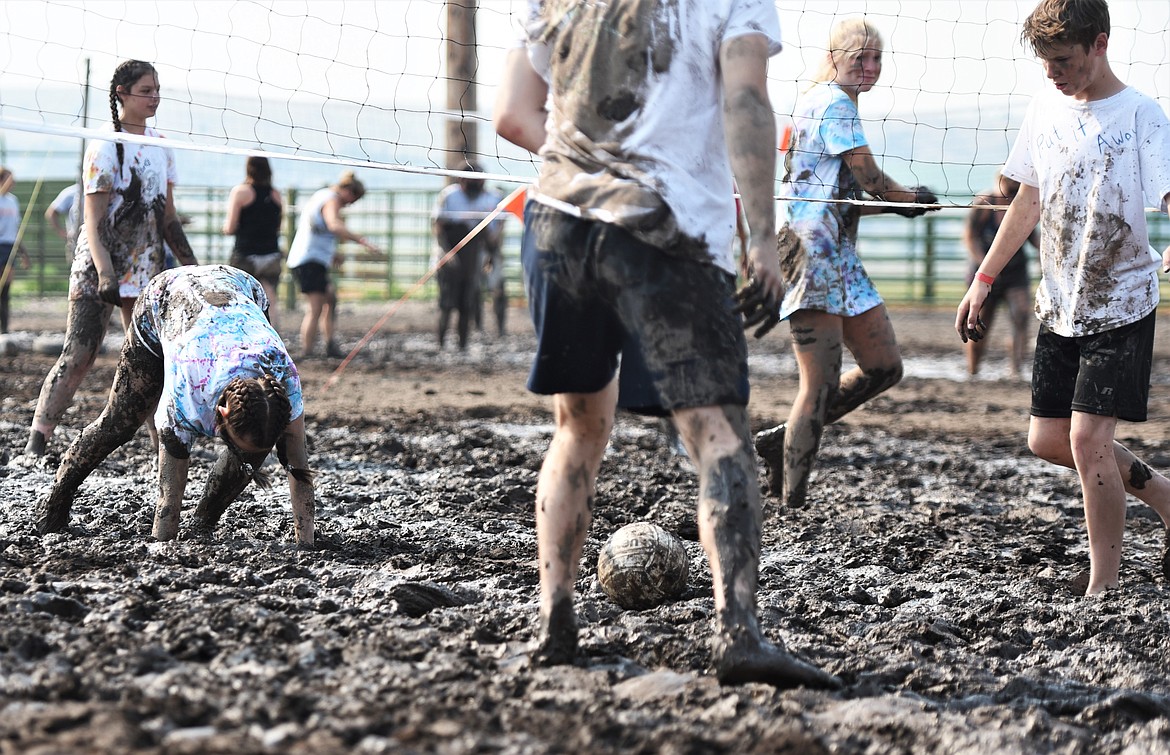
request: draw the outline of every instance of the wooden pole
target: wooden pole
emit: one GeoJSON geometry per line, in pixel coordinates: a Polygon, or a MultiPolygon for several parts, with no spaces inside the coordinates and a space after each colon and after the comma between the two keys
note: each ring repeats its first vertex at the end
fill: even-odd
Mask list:
{"type": "Polygon", "coordinates": [[[475,80],[478,64],[475,24],[478,0],[447,0],[447,34],[446,51],[447,73],[447,108],[450,113],[446,126],[447,168],[452,169],[466,169],[468,161],[474,160],[477,153],[477,120],[466,116],[477,112],[476,84],[475,80]]]}

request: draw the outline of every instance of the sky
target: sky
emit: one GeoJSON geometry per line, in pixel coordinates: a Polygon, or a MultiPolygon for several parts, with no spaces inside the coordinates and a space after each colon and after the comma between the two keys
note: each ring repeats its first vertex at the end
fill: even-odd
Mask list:
{"type": "MultiPolygon", "coordinates": [[[[0,159],[21,160],[22,173],[75,170],[75,157],[33,163],[32,151],[79,152],[78,137],[27,133],[40,123],[68,130],[80,128],[86,64],[90,71],[90,126],[109,122],[107,85],[119,60],[136,57],[156,63],[165,100],[154,125],[179,144],[187,142],[240,150],[254,149],[407,165],[425,170],[441,166],[447,93],[444,53],[445,10],[442,0],[255,0],[182,2],[143,0],[6,0],[0,4],[0,159]]],[[[785,49],[770,62],[770,93],[781,124],[823,53],[830,26],[837,17],[865,13],[885,36],[885,67],[879,85],[863,97],[860,108],[872,141],[895,143],[907,161],[943,165],[948,142],[975,150],[980,169],[998,162],[1031,94],[1046,84],[1039,65],[1019,42],[1020,23],[1034,5],[1033,0],[805,0],[777,3],[785,49]]],[[[1170,3],[1165,0],[1114,0],[1110,61],[1125,81],[1152,95],[1170,112],[1170,3]]],[[[534,170],[526,154],[494,138],[488,119],[496,82],[525,5],[521,0],[480,0],[478,15],[477,129],[491,158],[486,170],[522,174],[534,170]]],[[[228,157],[179,157],[192,176],[228,157]]],[[[317,182],[337,166],[305,164],[298,172],[317,182]]],[[[410,176],[392,172],[373,181],[395,183],[410,176]]]]}

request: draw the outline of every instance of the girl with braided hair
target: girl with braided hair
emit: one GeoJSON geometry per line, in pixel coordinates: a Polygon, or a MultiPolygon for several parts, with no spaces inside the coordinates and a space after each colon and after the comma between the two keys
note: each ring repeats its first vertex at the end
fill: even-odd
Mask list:
{"type": "Polygon", "coordinates": [[[157,540],[175,539],[188,474],[190,450],[199,438],[218,437],[225,443],[194,514],[196,531],[209,532],[250,480],[265,488],[271,481],[260,469],[273,447],[288,476],[295,534],[298,546],[314,545],[314,491],[307,463],[302,393],[298,372],[281,339],[267,318],[269,301],[260,282],[243,271],[225,265],[180,267],[161,273],[151,281],[136,304],[105,409],[72,443],[60,464],[51,493],[38,510],[37,528],[42,533],[60,531],[67,525],[73,497],[88,475],[115,449],[129,440],[153,409],[159,437],[159,492],[152,534],[157,540]]]}
{"type": "MultiPolygon", "coordinates": [[[[197,264],[175,208],[173,192],[176,175],[173,151],[159,146],[99,140],[88,143],[83,164],[83,207],[82,224],[70,274],[68,313],[63,351],[43,383],[25,451],[30,456],[43,456],[48,441],[82,380],[94,363],[114,307],[119,307],[124,327],[128,327],[136,299],[151,278],[164,269],[164,241],[169,244],[180,264],[197,264]]],[[[113,131],[158,138],[162,135],[145,123],[155,115],[160,101],[158,77],[152,64],[131,59],[117,66],[109,87],[113,131]]]]}

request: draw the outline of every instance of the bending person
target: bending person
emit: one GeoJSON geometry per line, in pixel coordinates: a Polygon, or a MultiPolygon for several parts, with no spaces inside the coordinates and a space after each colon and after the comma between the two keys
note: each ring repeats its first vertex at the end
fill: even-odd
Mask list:
{"type": "MultiPolygon", "coordinates": [[[[164,244],[169,244],[180,264],[196,264],[172,198],[176,174],[173,151],[154,145],[92,140],[86,150],[83,168],[84,209],[81,227],[69,279],[69,305],[64,344],[61,355],[43,382],[24,453],[40,457],[80,384],[96,360],[114,307],[120,308],[123,325],[128,327],[136,298],[151,279],[164,269],[164,244]]],[[[152,137],[162,136],[145,122],[155,116],[160,100],[160,87],[153,65],[131,59],[120,64],[112,76],[109,92],[113,131],[152,137]]]]}
{"type": "Polygon", "coordinates": [[[152,535],[159,540],[171,540],[177,535],[180,509],[188,475],[190,449],[200,437],[219,437],[225,444],[195,511],[196,528],[210,532],[226,509],[252,479],[265,488],[270,481],[260,468],[273,446],[288,475],[297,544],[311,547],[314,542],[314,492],[307,464],[302,394],[297,370],[282,341],[267,319],[268,300],[259,281],[232,267],[219,265],[171,269],[154,278],[140,298],[122,351],[106,407],[69,447],[57,472],[52,491],[38,513],[37,529],[42,533],[60,531],[67,525],[73,498],[83,481],[110,453],[130,439],[156,404],[155,420],[159,431],[159,492],[152,535]]]}
{"type": "Polygon", "coordinates": [[[308,306],[301,325],[301,358],[311,357],[319,329],[325,334],[327,357],[338,358],[345,356],[335,340],[336,304],[337,300],[336,289],[330,274],[331,268],[336,266],[335,258],[339,239],[354,242],[377,254],[380,250],[361,236],[349,230],[341,213],[341,209],[359,200],[365,193],[364,185],[350,170],[342,175],[337,183],[314,193],[300,216],[296,232],[291,243],[287,263],[307,300],[308,306]]]}
{"type": "MultiPolygon", "coordinates": [[[[768,488],[791,506],[803,506],[824,426],[835,421],[901,380],[903,365],[886,307],[862,264],[856,247],[860,215],[891,211],[911,218],[925,213],[925,208],[887,206],[879,209],[838,201],[787,201],[788,219],[780,234],[781,264],[789,286],[779,314],[789,322],[800,383],[787,423],[756,435],[756,447],[768,469],[768,488]],[[845,374],[841,374],[843,347],[851,351],[857,366],[845,374]]],[[[888,202],[934,204],[938,199],[928,189],[904,187],[880,169],[864,135],[858,109],[859,94],[872,90],[882,69],[882,42],[876,30],[861,17],[839,21],[832,31],[826,56],[816,82],[801,97],[795,109],[793,141],[786,159],[782,195],[822,200],[862,199],[865,193],[888,202]]]]}

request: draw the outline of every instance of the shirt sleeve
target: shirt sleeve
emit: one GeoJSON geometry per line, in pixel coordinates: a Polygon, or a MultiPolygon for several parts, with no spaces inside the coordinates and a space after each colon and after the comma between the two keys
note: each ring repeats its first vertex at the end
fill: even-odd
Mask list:
{"type": "Polygon", "coordinates": [[[776,56],[782,49],[780,24],[775,4],[772,0],[739,0],[733,2],[727,27],[723,36],[724,41],[740,36],[751,34],[763,34],[769,42],[769,56],[776,56]]]}
{"type": "Polygon", "coordinates": [[[821,138],[829,155],[840,155],[868,143],[864,133],[856,106],[844,93],[835,92],[825,111],[819,128],[821,138]]]}
{"type": "Polygon", "coordinates": [[[1033,100],[1029,105],[1017,136],[1001,172],[1005,177],[1033,187],[1039,187],[1039,179],[1031,152],[1031,137],[1033,114],[1037,100],[1033,100]]]}

